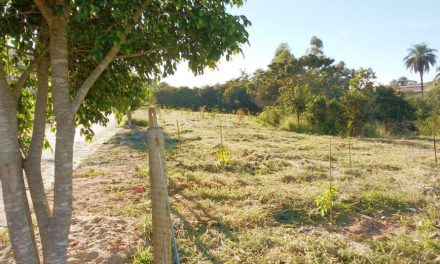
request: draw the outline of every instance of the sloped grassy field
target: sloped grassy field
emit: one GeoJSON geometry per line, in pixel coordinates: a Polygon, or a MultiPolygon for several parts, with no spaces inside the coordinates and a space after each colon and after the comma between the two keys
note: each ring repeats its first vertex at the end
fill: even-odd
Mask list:
{"type": "MultiPolygon", "coordinates": [[[[440,169],[434,166],[433,152],[430,140],[404,140],[352,139],[352,168],[349,167],[348,144],[346,139],[332,136],[332,172],[337,192],[333,210],[335,225],[330,225],[328,217],[319,214],[314,199],[325,191],[329,178],[329,137],[299,134],[262,127],[256,124],[254,118],[247,116],[241,121],[234,115],[161,110],[159,122],[166,132],[168,174],[174,224],[182,263],[436,263],[440,263],[440,169]],[[219,167],[214,147],[221,143],[220,123],[225,144],[231,151],[227,164],[219,167]],[[177,141],[176,120],[179,120],[181,141],[177,141]]],[[[151,245],[151,206],[149,198],[148,165],[145,143],[145,128],[137,128],[120,134],[106,144],[100,152],[84,164],[74,180],[79,183],[88,178],[109,179],[98,187],[90,182],[80,188],[90,188],[102,200],[94,206],[89,199],[76,198],[75,203],[89,203],[88,207],[112,217],[124,217],[133,222],[135,237],[145,239],[144,249],[151,245]],[[96,171],[104,163],[106,170],[97,178],[90,170],[96,171]],[[98,209],[104,202],[106,209],[98,209]]],[[[150,253],[138,248],[137,260],[148,259],[150,253]]],[[[135,118],[146,117],[146,112],[140,111],[135,114],[135,118]]]]}

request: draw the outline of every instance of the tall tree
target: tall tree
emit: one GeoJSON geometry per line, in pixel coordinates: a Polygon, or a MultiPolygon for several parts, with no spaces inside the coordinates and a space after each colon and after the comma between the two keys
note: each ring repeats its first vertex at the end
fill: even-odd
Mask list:
{"type": "Polygon", "coordinates": [[[434,66],[436,62],[437,56],[435,55],[436,49],[429,48],[428,44],[423,42],[419,44],[413,45],[413,48],[408,49],[409,53],[404,59],[404,63],[407,69],[409,69],[413,72],[420,74],[421,88],[422,98],[424,93],[424,83],[423,76],[425,72],[429,72],[430,66],[434,66]]]}
{"type": "Polygon", "coordinates": [[[376,75],[372,69],[370,68],[366,69],[364,68],[360,68],[354,72],[353,76],[350,80],[349,85],[350,83],[350,88],[358,89],[361,90],[361,89],[372,90],[374,89],[374,79],[376,79],[376,75]]]}
{"type": "Polygon", "coordinates": [[[356,89],[352,89],[347,91],[346,91],[344,95],[341,99],[341,103],[347,125],[346,130],[347,134],[349,137],[360,134],[361,130],[365,125],[367,121],[365,117],[365,109],[368,102],[368,98],[363,91],[356,89]]]}
{"type": "Polygon", "coordinates": [[[323,41],[317,37],[315,36],[313,36],[310,41],[310,43],[311,47],[307,50],[307,53],[313,55],[317,56],[321,56],[324,55],[323,48],[323,41]]]}
{"type": "Polygon", "coordinates": [[[146,79],[172,74],[180,60],[188,60],[190,69],[195,73],[202,73],[206,66],[213,67],[222,56],[228,57],[241,51],[240,46],[248,40],[246,29],[250,22],[243,16],[234,16],[227,13],[226,6],[239,6],[244,2],[239,0],[205,1],[177,0],[160,1],[156,0],[146,1],[136,0],[118,1],[114,0],[74,1],[57,0],[51,1],[36,0],[32,1],[9,1],[0,3],[0,175],[12,248],[17,263],[40,263],[40,257],[35,243],[33,226],[24,189],[23,166],[27,175],[28,183],[40,233],[44,263],[66,263],[68,239],[72,213],[72,169],[73,145],[76,123],[105,122],[105,117],[96,109],[102,109],[106,112],[119,102],[119,96],[125,90],[105,84],[105,79],[100,77],[107,74],[135,72],[146,79]],[[54,111],[56,128],[54,197],[52,207],[48,204],[41,175],[41,154],[44,136],[45,116],[52,106],[54,111]],[[16,111],[29,110],[34,103],[35,99],[35,114],[33,120],[33,128],[28,149],[23,146],[22,127],[16,111]],[[24,96],[31,88],[25,84],[36,67],[38,84],[36,99],[24,96]],[[14,49],[13,60],[10,59],[10,49],[14,49]],[[47,98],[50,94],[50,105],[47,98]]]}

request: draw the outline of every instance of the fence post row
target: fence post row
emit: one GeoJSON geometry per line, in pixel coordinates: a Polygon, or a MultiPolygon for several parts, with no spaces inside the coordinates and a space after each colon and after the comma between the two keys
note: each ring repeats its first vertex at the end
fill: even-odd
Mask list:
{"type": "Polygon", "coordinates": [[[154,264],[171,264],[172,253],[171,248],[171,224],[167,206],[168,199],[167,194],[166,169],[165,162],[165,152],[163,128],[157,126],[157,116],[155,108],[149,108],[149,124],[150,126],[147,133],[149,157],[150,179],[152,207],[153,241],[153,248],[154,264]]]}

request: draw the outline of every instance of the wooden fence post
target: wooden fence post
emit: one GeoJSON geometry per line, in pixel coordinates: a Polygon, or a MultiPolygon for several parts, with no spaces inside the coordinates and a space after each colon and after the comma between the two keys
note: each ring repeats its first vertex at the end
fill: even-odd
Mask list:
{"type": "Polygon", "coordinates": [[[149,108],[149,116],[150,126],[148,129],[148,142],[149,158],[150,178],[152,209],[153,239],[153,248],[154,264],[171,264],[171,258],[172,254],[171,247],[171,228],[170,217],[167,208],[167,186],[166,177],[165,154],[164,138],[163,129],[157,126],[157,120],[155,108],[149,108]]]}
{"type": "Polygon", "coordinates": [[[158,127],[157,116],[156,108],[151,107],[151,109],[150,107],[148,111],[149,119],[148,117],[149,123],[149,127],[158,127]]]}

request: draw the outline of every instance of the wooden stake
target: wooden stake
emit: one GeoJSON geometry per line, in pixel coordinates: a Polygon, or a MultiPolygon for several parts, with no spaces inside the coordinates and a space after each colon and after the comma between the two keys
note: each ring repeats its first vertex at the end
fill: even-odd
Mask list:
{"type": "Polygon", "coordinates": [[[348,139],[349,155],[349,164],[351,170],[352,168],[352,164],[351,149],[351,140],[350,135],[348,139]]]}
{"type": "Polygon", "coordinates": [[[223,141],[222,128],[222,124],[220,124],[220,129],[221,143],[222,147],[223,145],[223,141]]]}
{"type": "Polygon", "coordinates": [[[436,166],[438,164],[437,157],[436,142],[435,134],[433,134],[433,140],[434,148],[435,162],[436,166]]]}
{"type": "MultiPolygon", "coordinates": [[[[333,180],[332,171],[332,141],[330,136],[329,149],[329,176],[330,176],[329,180],[329,184],[330,192],[332,189],[333,180]]],[[[329,210],[329,216],[331,225],[333,226],[333,204],[331,204],[329,210]]]]}
{"type": "Polygon", "coordinates": [[[177,132],[178,140],[180,143],[180,134],[179,123],[177,119],[176,123],[177,121],[177,132]]]}
{"type": "Polygon", "coordinates": [[[330,137],[329,150],[329,170],[330,184],[332,184],[332,179],[333,181],[332,176],[332,141],[330,137]]]}

